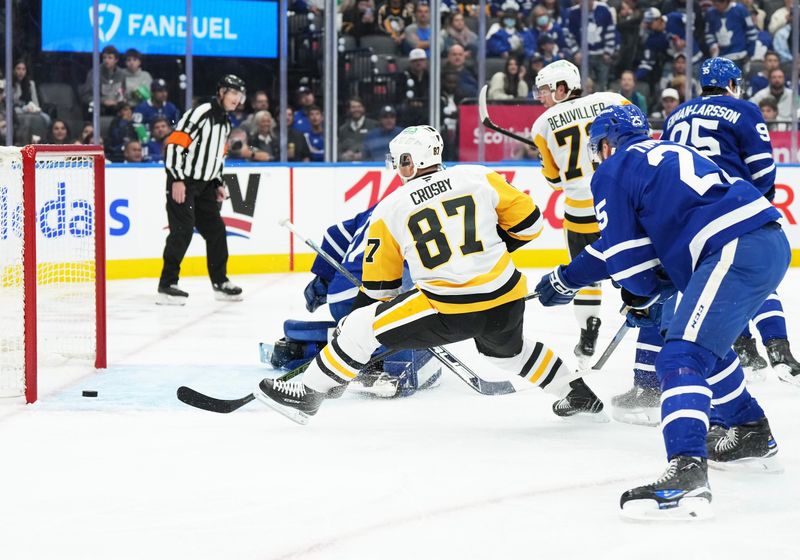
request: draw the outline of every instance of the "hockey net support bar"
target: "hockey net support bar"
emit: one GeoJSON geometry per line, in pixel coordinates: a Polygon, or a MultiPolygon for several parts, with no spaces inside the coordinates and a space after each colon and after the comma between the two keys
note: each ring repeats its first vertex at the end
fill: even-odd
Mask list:
{"type": "Polygon", "coordinates": [[[93,165],[93,210],[94,270],[95,353],[94,368],[105,368],[107,364],[106,343],[105,241],[104,151],[98,146],[68,145],[33,145],[22,148],[23,208],[23,234],[25,246],[23,260],[24,290],[24,378],[26,403],[36,402],[38,394],[38,338],[39,334],[37,296],[39,265],[37,257],[38,207],[36,194],[38,189],[37,158],[50,159],[80,157],[91,157],[93,165]]]}

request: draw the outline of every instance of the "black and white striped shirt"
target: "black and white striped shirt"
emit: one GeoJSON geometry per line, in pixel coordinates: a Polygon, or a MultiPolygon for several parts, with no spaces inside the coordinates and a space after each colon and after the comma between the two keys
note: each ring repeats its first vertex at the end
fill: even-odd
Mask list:
{"type": "Polygon", "coordinates": [[[231,127],[227,114],[217,99],[204,103],[186,112],[166,141],[165,169],[173,181],[191,180],[208,181],[221,178],[226,150],[226,143],[231,127]]]}

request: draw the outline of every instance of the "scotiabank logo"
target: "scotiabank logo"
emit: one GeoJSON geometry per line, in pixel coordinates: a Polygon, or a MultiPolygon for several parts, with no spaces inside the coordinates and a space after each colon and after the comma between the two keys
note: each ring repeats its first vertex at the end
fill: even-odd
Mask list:
{"type": "MultiPolygon", "coordinates": [[[[94,211],[91,201],[81,199],[67,200],[67,192],[66,183],[62,181],[57,184],[56,197],[45,201],[37,213],[37,222],[39,230],[44,237],[49,239],[67,236],[78,237],[86,237],[92,235],[94,224],[94,211]]],[[[6,240],[12,235],[21,239],[23,235],[23,208],[20,200],[14,201],[10,200],[7,186],[0,186],[0,240],[6,240]]]]}
{"type": "Polygon", "coordinates": [[[222,216],[226,227],[226,235],[230,237],[250,238],[261,176],[257,173],[248,175],[246,189],[243,193],[237,174],[223,174],[223,180],[229,191],[232,209],[236,216],[222,216]]]}

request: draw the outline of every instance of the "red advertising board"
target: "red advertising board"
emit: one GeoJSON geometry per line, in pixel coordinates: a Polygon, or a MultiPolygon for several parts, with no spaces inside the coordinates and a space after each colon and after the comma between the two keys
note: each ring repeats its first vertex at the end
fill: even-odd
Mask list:
{"type": "MultiPolygon", "coordinates": [[[[537,104],[493,104],[489,103],[489,111],[493,122],[499,126],[515,132],[526,137],[530,137],[530,130],[533,123],[545,110],[544,106],[537,104]]],[[[465,104],[460,105],[459,118],[459,161],[479,161],[478,154],[479,116],[477,104],[465,104]]],[[[520,143],[492,130],[484,128],[485,149],[483,161],[491,162],[496,161],[523,159],[524,146],[520,143]]]]}

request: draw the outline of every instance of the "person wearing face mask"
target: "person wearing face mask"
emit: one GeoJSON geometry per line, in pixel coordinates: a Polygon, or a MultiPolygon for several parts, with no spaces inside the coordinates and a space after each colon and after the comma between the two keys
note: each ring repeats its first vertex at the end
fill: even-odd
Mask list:
{"type": "Polygon", "coordinates": [[[581,39],[584,34],[588,35],[589,74],[595,84],[598,91],[603,91],[608,88],[609,74],[612,62],[618,51],[617,32],[611,12],[605,3],[588,0],[589,8],[589,20],[585,30],[583,26],[580,0],[572,0],[573,5],[566,16],[565,36],[569,51],[576,65],[581,65],[581,55],[580,51],[581,39]]]}
{"type": "Polygon", "coordinates": [[[557,47],[557,51],[562,51],[566,52],[567,47],[563,28],[558,24],[553,21],[546,8],[540,4],[533,9],[530,19],[530,29],[535,41],[538,43],[539,39],[543,34],[553,38],[557,47]]]}
{"type": "Polygon", "coordinates": [[[536,50],[536,42],[531,31],[522,25],[519,18],[519,6],[514,0],[509,0],[503,4],[503,12],[499,22],[493,24],[487,34],[487,56],[506,58],[510,56],[529,58],[536,50]]]}

